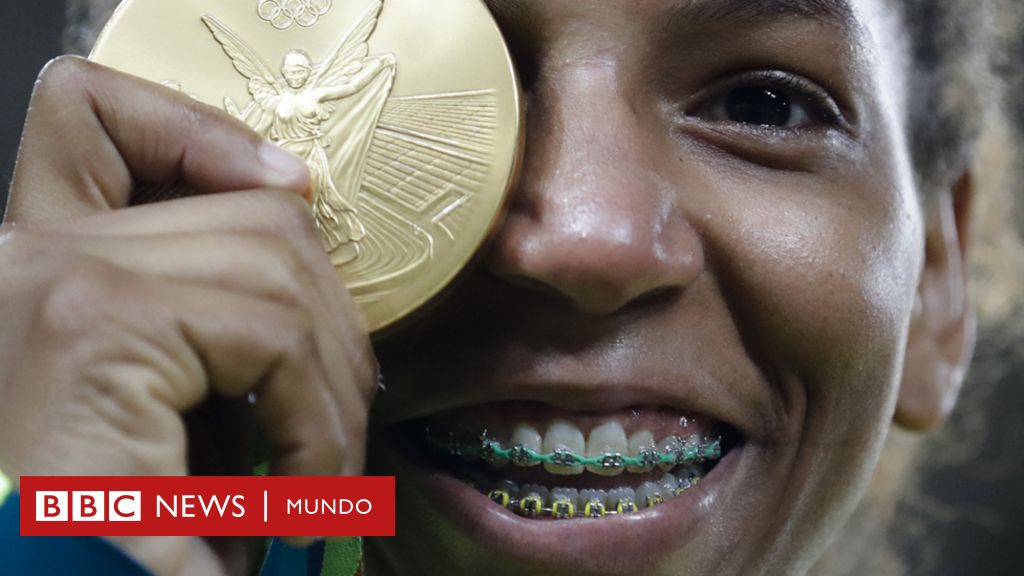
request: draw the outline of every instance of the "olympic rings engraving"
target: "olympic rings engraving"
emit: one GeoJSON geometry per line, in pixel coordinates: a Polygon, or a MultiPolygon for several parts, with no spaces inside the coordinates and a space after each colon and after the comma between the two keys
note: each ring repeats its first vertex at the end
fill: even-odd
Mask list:
{"type": "Polygon", "coordinates": [[[272,24],[276,29],[285,30],[296,24],[303,27],[312,27],[331,9],[333,0],[261,0],[258,6],[258,13],[260,18],[272,24]]]}

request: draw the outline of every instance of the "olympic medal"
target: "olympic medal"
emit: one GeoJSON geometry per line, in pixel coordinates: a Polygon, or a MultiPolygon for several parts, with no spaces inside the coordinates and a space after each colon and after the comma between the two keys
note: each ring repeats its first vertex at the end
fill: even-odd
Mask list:
{"type": "Polygon", "coordinates": [[[332,263],[362,311],[372,332],[378,334],[433,300],[469,264],[499,220],[505,198],[517,171],[521,152],[521,97],[513,64],[496,24],[480,0],[175,0],[125,0],[104,29],[90,57],[97,62],[157,82],[223,110],[308,162],[315,188],[311,210],[332,263]]]}

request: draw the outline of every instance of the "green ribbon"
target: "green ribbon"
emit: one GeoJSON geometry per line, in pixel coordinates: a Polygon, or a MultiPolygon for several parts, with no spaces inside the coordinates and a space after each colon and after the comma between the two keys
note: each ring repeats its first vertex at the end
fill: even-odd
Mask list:
{"type": "Polygon", "coordinates": [[[358,537],[331,539],[326,542],[324,558],[321,570],[321,576],[353,576],[359,568],[362,560],[362,540],[358,537]]]}

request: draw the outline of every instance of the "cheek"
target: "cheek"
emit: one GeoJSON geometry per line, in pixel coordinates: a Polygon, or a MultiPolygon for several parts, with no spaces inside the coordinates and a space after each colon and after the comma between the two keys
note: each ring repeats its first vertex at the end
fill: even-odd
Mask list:
{"type": "Polygon", "coordinates": [[[732,188],[749,192],[725,196],[738,200],[723,202],[715,227],[704,232],[726,295],[742,318],[736,319],[773,369],[799,385],[786,393],[807,409],[807,417],[856,418],[873,423],[886,416],[899,380],[904,345],[922,252],[919,215],[915,204],[880,181],[828,180],[809,174],[782,173],[745,180],[743,176],[733,176],[732,188]]]}

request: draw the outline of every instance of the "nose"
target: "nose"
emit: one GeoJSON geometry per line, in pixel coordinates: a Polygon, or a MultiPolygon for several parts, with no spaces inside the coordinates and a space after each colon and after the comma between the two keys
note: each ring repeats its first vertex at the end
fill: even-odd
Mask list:
{"type": "Polygon", "coordinates": [[[638,300],[669,291],[683,289],[697,278],[705,266],[699,237],[679,206],[682,193],[658,167],[665,153],[665,138],[629,92],[616,88],[621,82],[613,65],[578,64],[542,73],[532,88],[528,107],[526,152],[520,184],[513,197],[507,218],[486,261],[494,274],[510,283],[562,296],[581,312],[596,315],[611,314],[638,300]]]}

